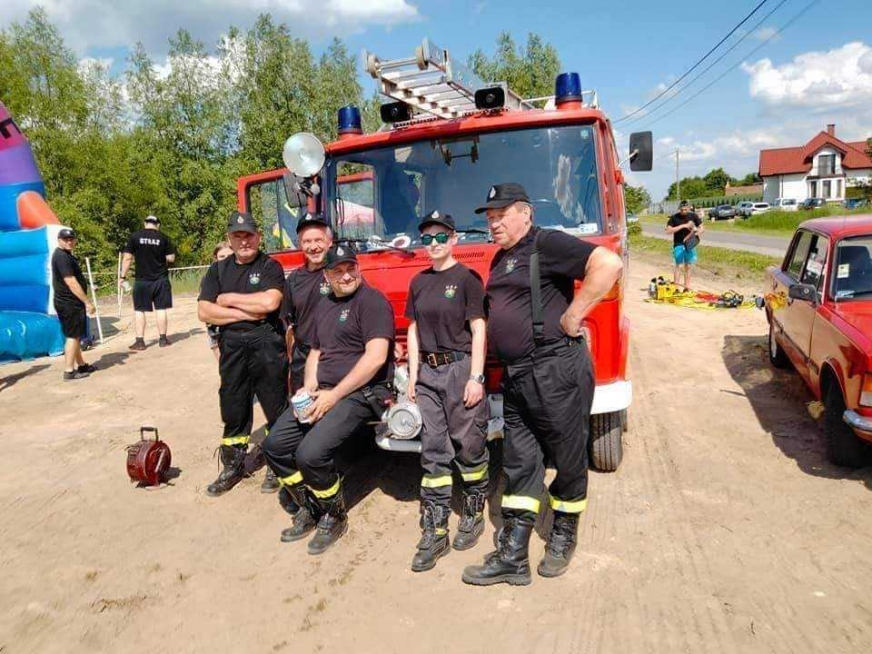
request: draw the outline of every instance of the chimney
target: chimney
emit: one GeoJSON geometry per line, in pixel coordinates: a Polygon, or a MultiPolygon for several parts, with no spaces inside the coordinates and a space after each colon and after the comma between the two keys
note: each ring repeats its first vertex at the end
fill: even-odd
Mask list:
{"type": "Polygon", "coordinates": [[[828,124],[827,127],[827,134],[831,136],[835,136],[835,124],[828,124]]]}

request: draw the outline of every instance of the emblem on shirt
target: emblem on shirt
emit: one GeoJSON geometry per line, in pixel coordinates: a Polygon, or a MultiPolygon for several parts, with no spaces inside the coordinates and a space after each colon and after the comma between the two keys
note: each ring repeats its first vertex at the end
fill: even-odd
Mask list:
{"type": "Polygon", "coordinates": [[[331,292],[331,288],[329,283],[325,281],[325,282],[321,283],[319,290],[321,295],[327,295],[331,292]]]}
{"type": "Polygon", "coordinates": [[[509,258],[506,262],[506,273],[511,273],[515,268],[517,263],[517,259],[513,258],[509,258]]]}
{"type": "Polygon", "coordinates": [[[346,322],[348,318],[350,311],[351,310],[347,308],[342,310],[339,316],[339,322],[346,322]]]}
{"type": "Polygon", "coordinates": [[[260,274],[255,272],[256,273],[251,273],[249,276],[249,284],[254,285],[258,285],[260,281],[260,274]]]}
{"type": "Polygon", "coordinates": [[[446,285],[444,295],[446,298],[451,299],[455,297],[457,289],[457,285],[446,285]]]}

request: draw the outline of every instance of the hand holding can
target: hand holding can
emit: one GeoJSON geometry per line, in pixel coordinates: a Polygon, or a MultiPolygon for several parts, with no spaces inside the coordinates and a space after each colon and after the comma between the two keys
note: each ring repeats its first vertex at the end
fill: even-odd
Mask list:
{"type": "Polygon", "coordinates": [[[314,400],[306,390],[301,390],[293,396],[291,400],[295,416],[300,423],[307,424],[311,422],[311,420],[308,416],[308,410],[314,402],[314,400]]]}

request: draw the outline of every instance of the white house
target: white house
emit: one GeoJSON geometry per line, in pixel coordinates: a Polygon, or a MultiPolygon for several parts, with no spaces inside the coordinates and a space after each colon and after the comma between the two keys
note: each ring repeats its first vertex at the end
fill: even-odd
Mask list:
{"type": "Polygon", "coordinates": [[[802,201],[808,198],[823,198],[830,202],[839,202],[845,199],[846,187],[853,185],[858,181],[872,181],[872,160],[868,152],[869,147],[865,141],[845,142],[835,137],[835,124],[829,124],[826,130],[819,133],[803,146],[764,150],[760,152],[759,173],[763,180],[764,201],[771,203],[777,198],[791,198],[802,201]]]}

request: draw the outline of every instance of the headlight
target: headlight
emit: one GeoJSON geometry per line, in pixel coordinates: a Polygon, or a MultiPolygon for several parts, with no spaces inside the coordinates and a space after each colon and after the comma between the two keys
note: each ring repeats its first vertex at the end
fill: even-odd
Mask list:
{"type": "Polygon", "coordinates": [[[417,436],[422,428],[422,416],[416,404],[406,401],[401,401],[391,406],[385,414],[383,420],[387,424],[393,438],[401,440],[408,440],[417,436]]]}

